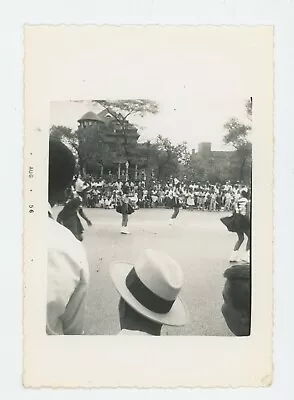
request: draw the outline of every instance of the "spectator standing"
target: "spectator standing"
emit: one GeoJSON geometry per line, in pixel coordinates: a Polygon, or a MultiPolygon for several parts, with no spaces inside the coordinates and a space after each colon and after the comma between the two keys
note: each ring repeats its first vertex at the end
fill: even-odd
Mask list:
{"type": "Polygon", "coordinates": [[[251,321],[251,271],[250,264],[242,265],[235,265],[225,271],[224,276],[226,280],[224,287],[223,294],[224,303],[222,307],[222,313],[230,330],[237,336],[246,336],[250,335],[251,321]]]}
{"type": "Polygon", "coordinates": [[[187,195],[187,203],[188,209],[193,210],[194,206],[195,206],[194,193],[193,189],[194,188],[190,187],[187,195]]]}
{"type": "Polygon", "coordinates": [[[113,263],[110,270],[111,277],[116,288],[120,295],[119,308],[119,312],[121,331],[119,334],[128,335],[149,335],[160,336],[163,325],[182,326],[188,322],[189,316],[188,311],[184,303],[179,296],[183,283],[183,275],[181,267],[171,257],[164,253],[153,250],[146,250],[133,265],[128,263],[121,262],[113,263]]]}
{"type": "Polygon", "coordinates": [[[49,167],[48,190],[49,209],[48,210],[48,256],[47,279],[47,308],[46,331],[48,335],[74,335],[83,333],[84,317],[86,302],[87,291],[89,282],[89,269],[86,254],[83,246],[70,231],[61,225],[53,219],[51,208],[56,204],[64,199],[64,192],[70,185],[73,178],[75,167],[75,161],[71,152],[64,144],[57,140],[50,139],[49,146],[49,167]]]}

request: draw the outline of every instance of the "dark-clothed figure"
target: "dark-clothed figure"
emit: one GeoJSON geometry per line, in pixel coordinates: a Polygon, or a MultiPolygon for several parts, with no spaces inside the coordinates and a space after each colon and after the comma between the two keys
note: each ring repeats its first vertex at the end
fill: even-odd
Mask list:
{"type": "Polygon", "coordinates": [[[88,226],[92,225],[91,221],[87,218],[83,211],[82,206],[82,199],[79,197],[75,197],[67,202],[62,210],[57,217],[57,221],[70,230],[79,241],[83,241],[83,235],[84,229],[78,215],[79,215],[87,222],[88,226]]]}
{"type": "Polygon", "coordinates": [[[224,276],[226,279],[225,285],[223,291],[223,295],[224,303],[222,307],[222,313],[230,330],[237,336],[246,336],[250,335],[251,319],[251,272],[249,264],[243,264],[239,265],[235,265],[225,271],[224,276]]]}

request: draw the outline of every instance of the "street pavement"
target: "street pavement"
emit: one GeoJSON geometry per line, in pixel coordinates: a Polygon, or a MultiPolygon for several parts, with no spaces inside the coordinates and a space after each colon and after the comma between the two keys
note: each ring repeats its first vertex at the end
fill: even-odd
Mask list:
{"type": "MultiPolygon", "coordinates": [[[[124,261],[133,263],[144,249],[151,248],[165,251],[181,265],[184,273],[184,285],[180,295],[190,311],[190,323],[184,327],[163,327],[162,335],[193,335],[226,336],[232,335],[227,327],[221,312],[222,300],[222,291],[224,284],[223,272],[229,267],[228,259],[236,240],[236,235],[227,231],[224,225],[220,222],[220,218],[229,213],[207,212],[181,210],[175,224],[171,226],[167,223],[173,210],[159,209],[139,209],[129,219],[129,228],[131,235],[120,235],[121,216],[114,210],[92,209],[84,209],[85,213],[94,225],[89,228],[83,220],[85,230],[84,243],[87,252],[90,269],[90,284],[87,311],[85,321],[85,334],[94,335],[116,334],[120,331],[118,312],[118,306],[119,296],[112,283],[109,272],[109,266],[112,261],[124,261]]],[[[55,216],[60,208],[54,208],[55,216]]]]}

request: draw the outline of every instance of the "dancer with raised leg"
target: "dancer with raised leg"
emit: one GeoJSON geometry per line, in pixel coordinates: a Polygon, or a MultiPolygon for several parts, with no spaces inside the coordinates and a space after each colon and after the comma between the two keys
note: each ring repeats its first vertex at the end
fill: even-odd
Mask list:
{"type": "Polygon", "coordinates": [[[247,188],[241,191],[241,196],[236,203],[233,215],[229,217],[225,217],[221,218],[221,222],[225,225],[230,232],[234,232],[237,234],[238,238],[229,261],[232,262],[240,262],[238,261],[250,262],[251,233],[251,217],[249,195],[247,188]],[[247,238],[246,249],[246,255],[242,257],[240,255],[240,250],[245,238],[245,234],[247,238]]]}

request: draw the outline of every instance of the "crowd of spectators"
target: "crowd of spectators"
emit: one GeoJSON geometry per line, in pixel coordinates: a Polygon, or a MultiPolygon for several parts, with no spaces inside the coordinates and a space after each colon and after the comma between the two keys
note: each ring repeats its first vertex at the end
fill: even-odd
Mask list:
{"type": "MultiPolygon", "coordinates": [[[[146,181],[130,181],[124,182],[120,180],[114,180],[110,181],[100,178],[95,178],[91,176],[86,176],[85,178],[77,177],[76,178],[72,189],[83,194],[84,205],[89,208],[101,208],[108,209],[115,208],[118,193],[121,191],[123,186],[129,186],[131,196],[136,208],[154,208],[159,207],[172,208],[173,194],[173,179],[167,182],[160,182],[156,180],[147,183],[146,181]]],[[[239,199],[244,188],[249,189],[241,182],[227,182],[224,184],[207,182],[203,183],[194,181],[194,182],[183,180],[180,184],[181,199],[180,197],[181,206],[185,209],[208,211],[232,211],[236,203],[239,199]]]]}

